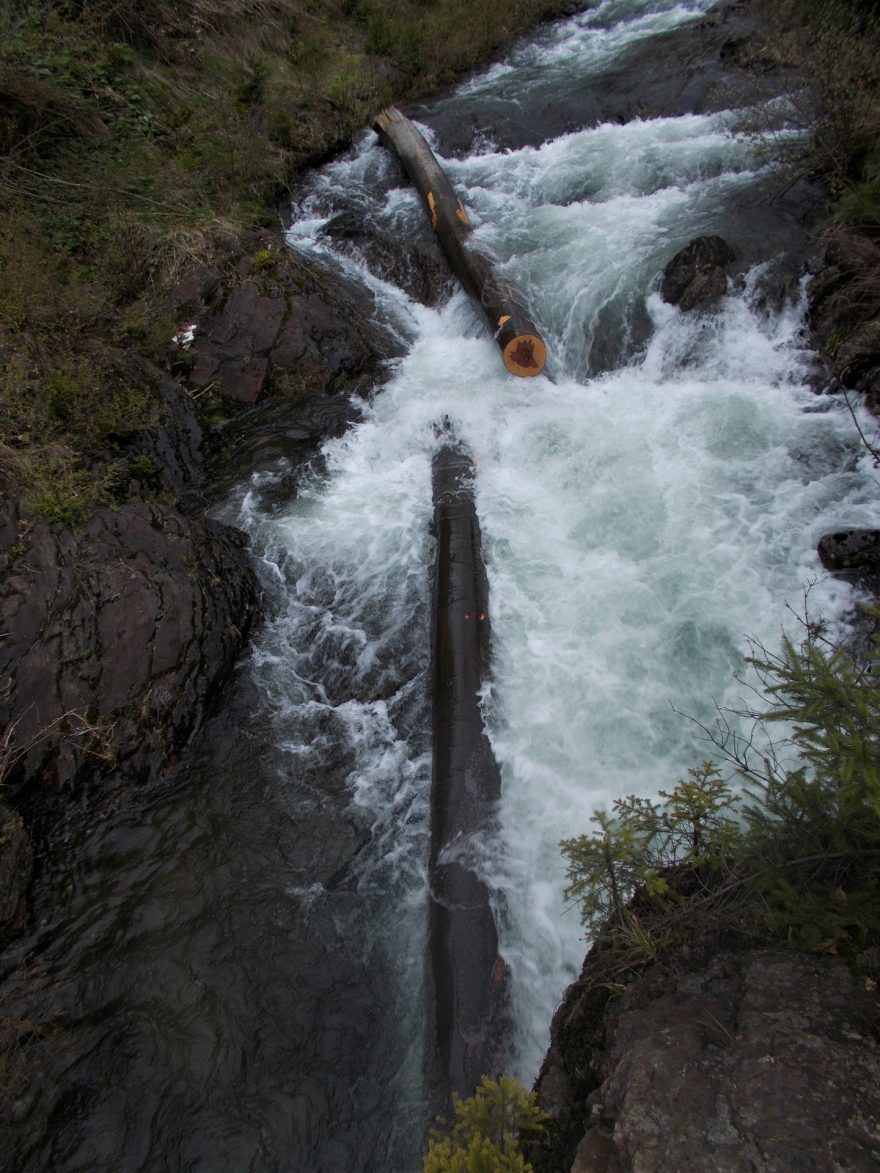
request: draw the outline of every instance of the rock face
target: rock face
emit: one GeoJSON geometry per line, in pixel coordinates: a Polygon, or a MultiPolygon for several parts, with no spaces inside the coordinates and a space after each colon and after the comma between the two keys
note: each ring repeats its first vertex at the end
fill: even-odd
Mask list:
{"type": "Polygon", "coordinates": [[[20,746],[32,745],[13,774],[14,794],[22,797],[50,759],[54,788],[67,788],[95,754],[111,755],[117,767],[136,780],[153,777],[178,750],[201,717],[211,693],[229,669],[253,620],[257,590],[240,534],[216,523],[185,517],[169,505],[133,503],[115,512],[101,508],[79,534],[60,526],[38,523],[5,551],[0,603],[5,638],[0,645],[0,675],[4,683],[0,722],[7,728],[16,720],[15,741],[20,746]],[[94,737],[88,728],[101,727],[94,737]]]}
{"type": "Polygon", "coordinates": [[[266,455],[291,457],[294,470],[314,453],[321,435],[343,429],[356,414],[348,396],[369,391],[383,362],[396,350],[390,334],[374,324],[370,297],[295,256],[276,236],[259,232],[240,240],[215,240],[212,254],[186,271],[166,307],[181,327],[171,369],[189,381],[192,397],[226,419],[206,437],[185,389],[139,355],[129,357],[129,377],[150,393],[151,422],[126,441],[127,502],[115,510],[101,509],[79,530],[30,519],[0,483],[0,735],[9,736],[8,751],[0,739],[0,774],[9,808],[0,805],[0,936],[23,927],[34,848],[63,827],[83,784],[100,775],[103,783],[145,783],[173,769],[178,753],[199,726],[244,643],[257,611],[257,586],[241,534],[200,517],[207,492],[220,492],[240,453],[252,460],[272,439],[266,455]],[[256,411],[242,412],[271,391],[276,399],[256,411]]]}
{"type": "Polygon", "coordinates": [[[664,300],[685,310],[708,310],[725,293],[727,285],[726,266],[735,259],[735,252],[721,236],[703,236],[695,239],[676,254],[667,264],[662,277],[661,294],[664,300]]]}
{"type": "Polygon", "coordinates": [[[0,613],[4,637],[0,643],[0,726],[11,738],[4,784],[16,812],[0,806],[0,935],[23,928],[26,894],[31,878],[32,848],[28,831],[48,834],[65,820],[67,805],[84,779],[99,772],[145,782],[172,765],[180,748],[199,724],[213,695],[231,668],[256,612],[256,585],[240,534],[219,524],[186,517],[170,505],[132,503],[117,511],[99,510],[81,533],[43,521],[31,527],[19,520],[13,503],[7,500],[2,511],[0,563],[0,613]]]}
{"type": "Polygon", "coordinates": [[[876,412],[880,399],[880,305],[876,293],[880,268],[880,243],[852,229],[840,228],[828,238],[824,265],[809,287],[810,317],[817,344],[827,354],[832,371],[843,387],[864,392],[876,412]]]}
{"type": "Polygon", "coordinates": [[[390,335],[372,322],[372,304],[364,292],[297,256],[274,236],[253,234],[245,239],[244,250],[225,258],[223,266],[207,262],[190,270],[175,291],[173,309],[183,339],[189,318],[198,326],[192,342],[182,341],[175,361],[197,393],[209,390],[222,399],[252,405],[270,392],[291,395],[342,389],[365,393],[374,381],[381,362],[396,350],[390,335]]]}
{"type": "MultiPolygon", "coordinates": [[[[602,1051],[581,1055],[583,1069],[595,1064],[592,1090],[580,1101],[589,1127],[579,1145],[573,1168],[580,1173],[705,1173],[778,1173],[783,1170],[868,1172],[880,1164],[880,1057],[876,1045],[880,1008],[873,982],[858,979],[838,960],[772,949],[722,953],[696,972],[659,962],[607,1007],[602,1028],[595,1034],[602,1051]]],[[[563,1022],[556,1035],[557,1060],[578,1020],[579,1003],[590,994],[582,979],[568,994],[557,1015],[563,1022]]],[[[552,1095],[551,1063],[547,1063],[541,1077],[541,1096],[559,1114],[552,1095]]],[[[538,1168],[570,1168],[570,1153],[538,1168]]],[[[564,1065],[570,1070],[575,1057],[567,1055],[564,1065]]]]}
{"type": "Polygon", "coordinates": [[[19,932],[24,926],[26,915],[26,895],[32,878],[33,854],[32,844],[20,816],[4,805],[0,805],[0,937],[6,932],[19,932]]]}

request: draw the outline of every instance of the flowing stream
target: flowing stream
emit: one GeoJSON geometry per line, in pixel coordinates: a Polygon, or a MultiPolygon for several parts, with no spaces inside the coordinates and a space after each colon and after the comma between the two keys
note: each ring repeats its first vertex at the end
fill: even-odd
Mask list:
{"type": "Polygon", "coordinates": [[[500,948],[509,966],[514,1023],[507,1069],[530,1084],[547,1045],[550,1015],[585,953],[577,913],[563,907],[564,867],[558,840],[587,829],[592,811],[627,793],[653,795],[709,754],[697,724],[738,699],[747,636],[774,645],[811,582],[810,610],[841,623],[854,603],[850,587],[822,575],[814,545],[826,529],[880,523],[875,483],[843,405],[813,391],[796,265],[786,259],[806,247],[803,194],[791,189],[734,111],[570,123],[627,69],[699,22],[711,5],[700,0],[611,0],[547,29],[418,115],[472,216],[478,237],[525,293],[553,353],[549,377],[511,379],[476,312],[461,291],[431,310],[370,269],[367,250],[334,246],[328,224],[343,211],[414,249],[425,216],[390,155],[368,133],[350,154],[315,173],[296,196],[290,242],[368,285],[380,315],[407,345],[383,389],[290,500],[277,492],[289,469],[262,465],[227,502],[220,516],[248,530],[259,556],[271,616],[181,785],[144,810],[124,805],[81,849],[60,914],[41,928],[37,973],[68,967],[59,1000],[74,1040],[53,1059],[58,1087],[45,1136],[34,1141],[27,1169],[414,1171],[428,1123],[421,1088],[430,750],[426,688],[432,548],[430,469],[437,420],[448,417],[476,455],[476,491],[492,597],[493,669],[485,688],[485,711],[503,780],[500,839],[485,846],[484,874],[498,897],[500,948]],[[741,260],[717,314],[688,314],[664,304],[655,289],[664,265],[689,239],[720,232],[741,260]]]}

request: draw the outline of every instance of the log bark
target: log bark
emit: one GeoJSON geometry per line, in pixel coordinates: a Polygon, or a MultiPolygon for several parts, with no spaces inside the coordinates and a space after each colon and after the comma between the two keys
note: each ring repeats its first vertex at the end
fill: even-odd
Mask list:
{"type": "Polygon", "coordinates": [[[451,439],[442,444],[433,461],[434,520],[436,540],[432,625],[433,749],[431,804],[429,971],[433,992],[433,1019],[429,1022],[428,1079],[438,1111],[448,1111],[451,1094],[471,1095],[483,1074],[495,1075],[504,1014],[506,967],[498,954],[497,934],[487,887],[478,874],[480,854],[493,828],[501,785],[499,770],[484,728],[478,694],[488,666],[489,646],[488,590],[472,486],[474,471],[469,455],[451,439]]]}
{"type": "Polygon", "coordinates": [[[421,133],[409,119],[393,106],[378,114],[372,126],[383,140],[395,150],[408,176],[422,198],[435,232],[453,270],[467,292],[480,306],[495,340],[501,349],[504,363],[509,372],[522,378],[541,374],[546,360],[546,346],[514,286],[496,274],[488,257],[474,246],[468,215],[445,173],[421,133]]]}

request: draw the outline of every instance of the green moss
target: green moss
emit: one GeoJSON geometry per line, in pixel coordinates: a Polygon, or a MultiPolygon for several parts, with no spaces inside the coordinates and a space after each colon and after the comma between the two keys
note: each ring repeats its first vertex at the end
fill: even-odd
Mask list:
{"type": "Polygon", "coordinates": [[[255,268],[259,271],[270,271],[274,268],[275,262],[275,258],[270,248],[257,250],[253,255],[252,260],[255,268]]]}

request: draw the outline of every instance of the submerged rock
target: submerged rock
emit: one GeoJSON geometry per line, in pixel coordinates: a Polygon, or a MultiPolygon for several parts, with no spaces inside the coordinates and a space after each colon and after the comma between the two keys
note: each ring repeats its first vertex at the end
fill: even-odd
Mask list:
{"type": "Polygon", "coordinates": [[[725,292],[727,287],[727,265],[737,257],[728,243],[719,235],[697,237],[676,254],[665,267],[661,284],[661,294],[664,300],[685,310],[709,310],[725,292]]]}

